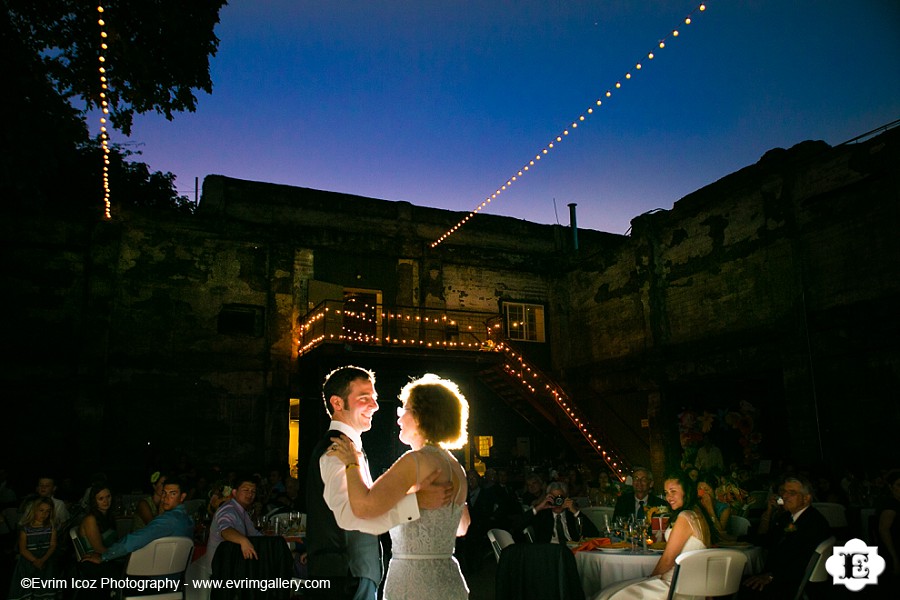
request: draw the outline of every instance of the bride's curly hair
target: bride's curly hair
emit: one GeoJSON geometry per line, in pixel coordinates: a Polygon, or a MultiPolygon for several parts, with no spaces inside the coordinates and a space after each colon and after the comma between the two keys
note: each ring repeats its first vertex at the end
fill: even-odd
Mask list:
{"type": "Polygon", "coordinates": [[[420,432],[427,441],[437,443],[444,448],[451,449],[461,448],[467,440],[468,402],[455,383],[433,374],[427,374],[420,378],[412,381],[402,388],[399,397],[405,408],[413,414],[420,432]]]}

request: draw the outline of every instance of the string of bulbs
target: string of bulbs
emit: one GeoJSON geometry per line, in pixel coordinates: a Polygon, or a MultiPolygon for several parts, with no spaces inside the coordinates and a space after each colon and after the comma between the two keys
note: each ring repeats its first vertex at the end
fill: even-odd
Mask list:
{"type": "MultiPolygon", "coordinates": [[[[594,107],[602,106],[603,98],[611,98],[613,89],[607,89],[607,91],[574,120],[511,177],[455,225],[448,230],[429,246],[435,248],[464,225],[478,213],[536,166],[542,158],[546,156],[574,130],[590,116],[594,113],[594,107]]],[[[706,10],[706,3],[701,3],[683,19],[684,25],[690,25],[695,14],[706,10]]],[[[657,45],[659,50],[665,49],[668,37],[677,37],[681,34],[676,27],[670,34],[658,41],[657,45]]],[[[638,60],[634,66],[634,71],[640,71],[643,67],[642,62],[638,60]]],[[[630,80],[633,76],[630,70],[623,75],[624,80],[630,80]]],[[[654,51],[647,52],[646,59],[651,61],[655,56],[654,51]]],[[[622,77],[614,84],[614,89],[620,89],[622,85],[622,77]]]]}
{"type": "Polygon", "coordinates": [[[104,28],[106,24],[103,17],[104,9],[102,4],[98,4],[97,11],[99,15],[98,22],[100,29],[100,52],[98,57],[101,91],[99,95],[102,112],[100,119],[100,132],[101,144],[104,155],[104,162],[102,180],[104,195],[104,218],[111,219],[111,211],[109,177],[110,155],[109,138],[106,125],[109,112],[107,93],[108,88],[105,65],[106,61],[105,53],[108,48],[106,41],[108,36],[104,28]]]}

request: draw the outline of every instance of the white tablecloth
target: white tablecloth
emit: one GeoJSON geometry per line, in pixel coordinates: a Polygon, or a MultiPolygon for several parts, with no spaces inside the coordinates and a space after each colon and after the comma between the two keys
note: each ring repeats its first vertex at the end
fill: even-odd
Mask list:
{"type": "MultiPolygon", "coordinates": [[[[600,550],[594,551],[582,551],[575,554],[576,563],[586,598],[590,599],[604,587],[629,579],[650,576],[660,557],[660,553],[647,554],[626,552],[612,552],[600,550]]],[[[748,560],[744,575],[759,573],[763,566],[763,553],[759,546],[735,548],[747,554],[748,560]]]]}

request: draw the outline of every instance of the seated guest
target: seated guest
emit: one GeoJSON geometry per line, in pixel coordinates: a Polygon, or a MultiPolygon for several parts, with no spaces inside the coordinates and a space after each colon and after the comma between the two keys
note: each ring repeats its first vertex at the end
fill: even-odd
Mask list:
{"type": "Polygon", "coordinates": [[[258,559],[257,551],[248,537],[264,535],[256,529],[248,511],[253,505],[256,498],[257,488],[256,478],[250,475],[237,478],[237,486],[233,489],[231,499],[221,504],[213,517],[207,548],[207,564],[211,565],[218,546],[224,541],[231,542],[240,545],[242,554],[245,559],[253,558],[258,559]]]}
{"type": "MultiPolygon", "coordinates": [[[[101,555],[118,540],[115,518],[111,509],[112,495],[106,484],[94,484],[88,494],[88,512],[84,517],[78,531],[80,541],[86,554],[95,553],[101,555]]],[[[81,579],[93,581],[91,588],[80,589],[78,595],[79,600],[87,600],[95,598],[109,600],[109,589],[102,589],[100,583],[101,579],[119,576],[122,568],[121,561],[114,561],[101,564],[85,561],[78,565],[78,574],[81,579]]]]}
{"type": "Polygon", "coordinates": [[[129,534],[111,546],[102,554],[93,552],[85,556],[83,560],[99,564],[118,559],[147,545],[156,539],[172,536],[193,538],[194,523],[182,503],[187,494],[182,491],[180,482],[171,476],[167,480],[163,489],[162,507],[164,512],[153,519],[143,529],[129,534]]]}
{"type": "Polygon", "coordinates": [[[290,512],[303,512],[303,507],[304,500],[300,494],[300,485],[298,479],[293,477],[288,477],[284,482],[285,490],[277,495],[274,499],[267,507],[269,511],[268,515],[290,512]]]}
{"type": "Polygon", "coordinates": [[[118,538],[115,517],[110,509],[112,502],[112,495],[108,486],[102,484],[93,486],[90,490],[88,512],[83,518],[78,530],[79,537],[86,553],[95,552],[102,555],[118,538]]]}
{"type": "Polygon", "coordinates": [[[664,483],[666,499],[673,513],[669,521],[670,526],[665,533],[667,544],[654,569],[649,577],[620,582],[604,588],[596,600],[655,599],[664,600],[668,595],[675,564],[675,559],[684,552],[708,548],[711,542],[708,522],[698,511],[696,507],[696,486],[687,474],[680,474],[667,477],[664,483]]]}
{"type": "Polygon", "coordinates": [[[613,518],[622,518],[627,520],[633,517],[637,520],[645,519],[645,509],[654,506],[665,506],[666,502],[652,494],[653,476],[650,471],[642,467],[636,467],[632,473],[632,491],[623,493],[617,500],[614,510],[613,518]]]}
{"type": "MultiPolygon", "coordinates": [[[[58,531],[65,527],[70,518],[69,512],[65,502],[53,496],[57,489],[54,479],[49,477],[39,477],[34,493],[25,499],[19,512],[23,515],[27,514],[31,508],[31,504],[38,498],[48,498],[53,502],[54,506],[53,526],[58,531]]],[[[19,522],[22,525],[26,524],[19,522]]]]}
{"type": "Polygon", "coordinates": [[[525,486],[519,497],[520,503],[524,506],[533,506],[542,502],[546,495],[544,482],[539,475],[532,473],[527,476],[525,480],[525,486]]]}
{"type": "Polygon", "coordinates": [[[163,494],[163,490],[167,479],[166,475],[157,471],[150,476],[150,482],[152,489],[152,493],[142,499],[138,502],[134,513],[132,525],[132,532],[140,530],[148,524],[154,518],[163,512],[161,505],[163,494]]]}
{"type": "Polygon", "coordinates": [[[712,526],[716,539],[723,540],[735,539],[727,533],[728,522],[731,515],[731,506],[725,502],[718,500],[714,491],[716,487],[716,481],[709,475],[701,477],[697,484],[697,503],[699,508],[712,526]]]}
{"type": "Polygon", "coordinates": [[[528,509],[514,521],[513,527],[517,530],[530,526],[534,528],[534,543],[563,543],[599,536],[599,532],[591,520],[582,515],[579,508],[567,494],[567,485],[563,482],[555,481],[548,484],[545,497],[542,502],[528,509]]]}
{"type": "Polygon", "coordinates": [[[815,507],[811,506],[812,492],[809,483],[796,478],[786,478],[781,487],[781,496],[783,500],[783,510],[779,509],[775,497],[770,498],[768,506],[761,519],[757,537],[758,543],[768,550],[763,573],[746,578],[741,591],[741,598],[766,598],[777,599],[791,597],[796,591],[805,574],[807,565],[817,546],[832,534],[826,519],[815,507]]]}

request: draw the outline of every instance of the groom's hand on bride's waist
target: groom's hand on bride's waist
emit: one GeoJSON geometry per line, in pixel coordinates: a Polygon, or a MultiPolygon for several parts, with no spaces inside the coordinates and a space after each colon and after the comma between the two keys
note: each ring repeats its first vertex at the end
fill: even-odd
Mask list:
{"type": "Polygon", "coordinates": [[[435,472],[423,479],[420,489],[416,493],[418,505],[420,509],[424,509],[433,510],[449,504],[452,499],[452,483],[448,482],[442,483],[434,483],[435,479],[440,475],[440,471],[436,470],[435,472]]]}

